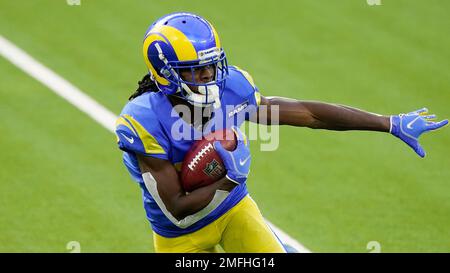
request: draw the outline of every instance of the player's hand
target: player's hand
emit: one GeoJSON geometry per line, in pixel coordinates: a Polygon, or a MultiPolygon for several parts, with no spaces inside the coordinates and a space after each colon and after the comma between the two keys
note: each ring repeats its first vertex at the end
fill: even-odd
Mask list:
{"type": "Polygon", "coordinates": [[[391,124],[390,133],[399,138],[411,147],[419,156],[424,157],[426,154],[424,150],[419,143],[418,139],[422,133],[438,129],[448,124],[448,119],[438,122],[431,121],[437,116],[435,115],[429,115],[427,107],[422,109],[406,114],[402,114],[395,116],[391,116],[391,124]]]}
{"type": "Polygon", "coordinates": [[[237,141],[237,148],[233,151],[229,151],[222,147],[221,143],[218,141],[214,141],[214,148],[218,153],[224,163],[227,172],[226,176],[229,180],[239,184],[245,183],[247,179],[250,169],[251,160],[251,156],[250,151],[248,146],[249,144],[244,135],[237,127],[232,127],[232,129],[236,135],[237,141]]]}

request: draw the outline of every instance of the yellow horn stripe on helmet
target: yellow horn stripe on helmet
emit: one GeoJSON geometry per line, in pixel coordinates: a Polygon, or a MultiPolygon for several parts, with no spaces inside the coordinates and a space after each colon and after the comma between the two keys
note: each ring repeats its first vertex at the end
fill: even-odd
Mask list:
{"type": "Polygon", "coordinates": [[[165,37],[170,43],[176,54],[179,61],[190,61],[198,59],[197,52],[192,44],[188,38],[182,32],[175,28],[171,26],[165,25],[160,25],[151,30],[151,33],[160,33],[165,36],[165,37]]]}
{"type": "Polygon", "coordinates": [[[158,83],[164,85],[169,85],[169,81],[166,79],[158,75],[157,71],[155,69],[148,58],[148,47],[155,41],[161,41],[165,43],[165,39],[158,34],[152,33],[148,34],[144,41],[143,48],[143,53],[145,62],[148,68],[158,83]]]}

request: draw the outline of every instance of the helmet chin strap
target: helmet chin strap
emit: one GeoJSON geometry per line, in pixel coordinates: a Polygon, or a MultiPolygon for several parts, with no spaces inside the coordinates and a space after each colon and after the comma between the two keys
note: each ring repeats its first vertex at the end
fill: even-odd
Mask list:
{"type": "MultiPolygon", "coordinates": [[[[213,107],[216,109],[220,107],[221,105],[219,95],[219,86],[216,85],[198,86],[198,92],[201,94],[195,93],[184,83],[181,83],[182,88],[186,91],[187,95],[185,96],[188,102],[189,102],[195,106],[197,106],[201,107],[207,105],[213,104],[213,107]]],[[[181,92],[181,90],[178,91],[181,92]]]]}

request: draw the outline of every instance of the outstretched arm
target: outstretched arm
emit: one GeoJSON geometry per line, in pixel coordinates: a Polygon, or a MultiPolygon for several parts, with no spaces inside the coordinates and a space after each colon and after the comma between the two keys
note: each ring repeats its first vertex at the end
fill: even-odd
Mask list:
{"type": "Polygon", "coordinates": [[[257,123],[272,125],[287,125],[307,127],[314,129],[342,130],[366,130],[373,131],[388,132],[399,138],[411,147],[419,156],[424,157],[425,152],[418,142],[420,135],[426,132],[438,129],[448,124],[448,120],[437,122],[431,120],[437,117],[434,115],[428,115],[428,110],[425,108],[406,114],[402,114],[390,116],[385,116],[368,112],[348,106],[311,101],[302,101],[279,97],[261,97],[261,105],[263,106],[257,114],[256,119],[257,123]],[[278,116],[272,115],[272,110],[278,107],[278,116]],[[261,111],[265,106],[267,111],[261,111]]]}
{"type": "Polygon", "coordinates": [[[389,116],[383,116],[347,106],[313,101],[302,101],[279,97],[261,97],[261,105],[267,106],[267,117],[262,110],[258,115],[258,122],[260,123],[273,125],[277,124],[282,125],[288,125],[306,127],[314,129],[342,130],[364,130],[389,132],[390,126],[389,116]],[[278,120],[274,119],[271,114],[271,110],[274,106],[279,108],[279,113],[278,120]]]}

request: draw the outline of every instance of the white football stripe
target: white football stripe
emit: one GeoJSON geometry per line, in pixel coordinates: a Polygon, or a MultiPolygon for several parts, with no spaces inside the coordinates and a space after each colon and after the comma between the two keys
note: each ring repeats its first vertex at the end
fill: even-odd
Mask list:
{"type": "MultiPolygon", "coordinates": [[[[115,122],[117,116],[69,82],[36,60],[24,51],[2,36],[0,34],[0,55],[32,77],[44,85],[93,119],[105,128],[112,132],[115,130],[115,122]]],[[[273,224],[266,220],[271,227],[283,242],[287,243],[299,251],[304,253],[310,251],[273,224]]]]}

